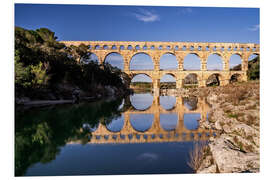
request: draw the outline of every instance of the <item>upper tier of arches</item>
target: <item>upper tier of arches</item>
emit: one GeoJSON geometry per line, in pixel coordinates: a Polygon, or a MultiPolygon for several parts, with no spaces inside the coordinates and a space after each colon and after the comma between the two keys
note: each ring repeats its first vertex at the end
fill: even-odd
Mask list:
{"type": "Polygon", "coordinates": [[[147,42],[127,41],[59,41],[67,45],[79,45],[82,43],[86,45],[91,49],[95,49],[116,50],[163,50],[184,51],[238,51],[259,51],[260,46],[259,44],[249,43],[214,43],[192,42],[147,42]]]}

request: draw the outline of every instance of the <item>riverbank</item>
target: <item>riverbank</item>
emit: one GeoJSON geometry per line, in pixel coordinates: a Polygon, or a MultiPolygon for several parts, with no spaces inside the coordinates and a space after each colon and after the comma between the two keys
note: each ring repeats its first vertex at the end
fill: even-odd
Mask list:
{"type": "Polygon", "coordinates": [[[259,172],[260,166],[260,90],[259,81],[251,81],[249,82],[232,84],[222,87],[212,87],[192,89],[187,90],[189,95],[208,97],[207,100],[212,106],[211,110],[208,115],[208,121],[200,121],[201,127],[207,129],[214,129],[220,131],[220,136],[213,138],[211,138],[207,147],[200,147],[208,151],[203,151],[201,159],[196,162],[200,165],[195,169],[196,173],[222,173],[245,172],[259,172]]]}
{"type": "Polygon", "coordinates": [[[41,107],[54,105],[65,104],[73,104],[82,101],[92,102],[97,101],[103,98],[115,98],[124,97],[132,93],[133,92],[129,89],[122,89],[115,87],[112,86],[98,87],[93,91],[85,91],[75,86],[65,85],[67,86],[60,86],[56,89],[58,90],[53,91],[50,89],[41,89],[40,92],[36,92],[37,95],[34,94],[30,96],[26,96],[16,97],[15,100],[15,105],[17,106],[30,107],[41,107]]]}

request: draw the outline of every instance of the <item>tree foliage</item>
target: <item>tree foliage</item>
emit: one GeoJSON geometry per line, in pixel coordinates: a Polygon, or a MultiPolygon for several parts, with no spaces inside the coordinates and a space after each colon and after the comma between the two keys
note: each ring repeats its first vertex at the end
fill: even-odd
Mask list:
{"type": "Polygon", "coordinates": [[[257,57],[250,61],[249,60],[248,67],[248,73],[247,71],[248,79],[251,80],[255,80],[260,78],[260,58],[258,55],[257,57]]]}
{"type": "Polygon", "coordinates": [[[95,89],[97,85],[107,86],[106,85],[114,86],[120,88],[126,88],[125,82],[128,82],[128,78],[121,70],[106,63],[104,64],[99,64],[92,60],[87,46],[83,44],[76,46],[70,46],[68,47],[56,40],[57,38],[54,32],[46,28],[42,28],[35,30],[27,30],[19,27],[15,27],[15,86],[17,95],[24,91],[29,91],[30,88],[33,91],[43,88],[51,88],[63,83],[65,83],[87,90],[95,89]]]}

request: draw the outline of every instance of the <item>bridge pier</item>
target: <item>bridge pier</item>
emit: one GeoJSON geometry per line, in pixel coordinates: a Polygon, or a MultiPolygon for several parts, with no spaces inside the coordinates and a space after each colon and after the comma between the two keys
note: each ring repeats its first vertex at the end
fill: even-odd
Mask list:
{"type": "Polygon", "coordinates": [[[176,89],[179,89],[183,87],[183,79],[181,77],[177,77],[176,80],[176,89]]]}
{"type": "Polygon", "coordinates": [[[231,80],[227,79],[223,79],[225,80],[220,80],[220,86],[224,86],[229,84],[230,82],[229,81],[231,80]]]}
{"type": "Polygon", "coordinates": [[[156,78],[153,78],[153,86],[154,96],[159,96],[160,94],[160,79],[156,78]]]}
{"type": "Polygon", "coordinates": [[[204,79],[199,81],[198,87],[206,87],[206,81],[208,81],[204,79]]]}

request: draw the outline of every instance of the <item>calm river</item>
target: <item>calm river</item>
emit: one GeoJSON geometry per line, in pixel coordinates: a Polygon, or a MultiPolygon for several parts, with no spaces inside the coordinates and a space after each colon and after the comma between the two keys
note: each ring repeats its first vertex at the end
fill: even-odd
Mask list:
{"type": "Polygon", "coordinates": [[[204,99],[190,98],[185,98],[170,96],[162,96],[156,97],[149,93],[136,93],[124,99],[100,101],[93,103],[82,103],[74,105],[65,105],[50,107],[27,110],[16,110],[15,126],[15,176],[77,175],[145,174],[193,173],[193,170],[189,167],[187,163],[190,159],[189,154],[196,142],[206,141],[214,134],[200,128],[199,119],[207,120],[207,113],[210,108],[204,99]]]}

